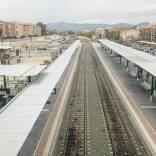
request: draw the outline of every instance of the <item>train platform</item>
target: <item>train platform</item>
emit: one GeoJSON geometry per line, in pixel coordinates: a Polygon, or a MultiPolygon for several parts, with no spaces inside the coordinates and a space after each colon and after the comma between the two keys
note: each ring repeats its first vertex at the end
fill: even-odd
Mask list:
{"type": "MultiPolygon", "coordinates": [[[[44,116],[48,110],[48,108],[46,104],[48,104],[54,89],[56,86],[62,75],[66,69],[70,61],[70,60],[78,47],[81,41],[77,41],[67,49],[58,59],[45,70],[41,73],[39,77],[35,80],[6,105],[0,112],[0,146],[1,146],[0,151],[0,155],[10,156],[21,155],[30,155],[27,153],[23,154],[19,153],[20,150],[25,142],[26,138],[31,135],[31,139],[26,143],[29,143],[29,146],[33,145],[33,136],[35,139],[35,137],[34,133],[31,133],[32,128],[34,125],[36,121],[38,125],[39,126],[41,122],[37,122],[37,120],[40,114],[43,115],[44,118],[41,119],[46,122],[46,118],[44,116]]],[[[36,133],[38,133],[37,128],[40,128],[36,126],[36,133]]]]}
{"type": "Polygon", "coordinates": [[[135,111],[145,127],[153,141],[155,147],[156,139],[156,131],[155,133],[156,127],[156,99],[154,96],[152,102],[149,99],[149,93],[142,88],[139,81],[135,80],[137,79],[129,75],[127,70],[125,70],[125,66],[120,64],[120,60],[116,57],[110,56],[103,48],[102,49],[98,43],[93,43],[93,44],[95,48],[98,52],[112,74],[115,78],[127,97],[130,101],[134,110],[135,111]]]}
{"type": "Polygon", "coordinates": [[[80,53],[76,71],[73,80],[69,94],[65,109],[56,144],[54,149],[49,151],[51,152],[46,155],[57,156],[61,156],[68,155],[73,156],[77,155],[82,156],[90,156],[111,155],[109,156],[118,155],[138,155],[152,156],[148,150],[147,146],[145,146],[139,133],[137,133],[136,129],[132,123],[129,112],[124,108],[124,103],[115,88],[112,82],[109,78],[108,74],[102,64],[102,63],[91,44],[87,41],[83,41],[81,51],[80,53]]]}

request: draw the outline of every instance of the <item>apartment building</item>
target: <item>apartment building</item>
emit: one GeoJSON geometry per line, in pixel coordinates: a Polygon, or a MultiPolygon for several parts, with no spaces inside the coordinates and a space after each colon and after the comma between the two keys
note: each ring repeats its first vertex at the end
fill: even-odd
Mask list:
{"type": "Polygon", "coordinates": [[[8,22],[0,21],[0,38],[8,38],[15,37],[19,38],[22,37],[37,36],[41,36],[41,28],[39,26],[28,23],[12,22],[8,22]]]}
{"type": "Polygon", "coordinates": [[[138,40],[139,38],[140,40],[140,31],[137,29],[123,29],[120,33],[120,39],[125,42],[127,41],[130,42],[134,42],[138,40]]]}
{"type": "Polygon", "coordinates": [[[156,24],[154,24],[156,23],[152,24],[148,26],[140,28],[136,28],[140,31],[140,40],[151,41],[152,42],[156,42],[156,24]]]}
{"type": "Polygon", "coordinates": [[[115,29],[110,28],[106,29],[97,29],[95,30],[95,34],[97,39],[104,39],[104,38],[112,40],[120,40],[120,34],[123,29],[118,29],[120,28],[115,29]]]}
{"type": "Polygon", "coordinates": [[[105,30],[107,29],[100,28],[98,29],[93,30],[94,34],[93,32],[94,36],[94,38],[97,39],[101,39],[106,38],[105,34],[105,30]]]}
{"type": "Polygon", "coordinates": [[[37,36],[41,36],[41,27],[37,25],[33,25],[33,34],[37,36]]]}
{"type": "Polygon", "coordinates": [[[21,23],[15,23],[15,29],[17,39],[18,38],[26,36],[24,34],[24,25],[21,23]]]}
{"type": "Polygon", "coordinates": [[[151,41],[154,41],[155,43],[156,39],[156,23],[155,23],[151,25],[151,41]]]}
{"type": "Polygon", "coordinates": [[[0,23],[0,38],[4,37],[5,35],[5,26],[3,22],[1,20],[0,23]]]}
{"type": "Polygon", "coordinates": [[[10,22],[6,22],[4,23],[5,27],[5,36],[3,37],[10,37],[8,38],[15,37],[16,37],[15,24],[15,23],[10,22]]]}
{"type": "MultiPolygon", "coordinates": [[[[130,29],[126,28],[110,28],[104,29],[105,28],[101,29],[95,29],[94,32],[94,36],[91,38],[98,39],[106,39],[119,41],[123,41],[134,42],[139,39],[140,39],[140,30],[133,28],[130,29]]],[[[156,31],[153,31],[153,34],[156,33],[156,31]]]]}

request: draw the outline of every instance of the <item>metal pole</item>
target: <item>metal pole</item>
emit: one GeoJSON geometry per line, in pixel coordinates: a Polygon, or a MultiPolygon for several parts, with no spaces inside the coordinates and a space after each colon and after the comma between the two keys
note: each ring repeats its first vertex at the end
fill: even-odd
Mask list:
{"type": "Polygon", "coordinates": [[[155,81],[154,90],[154,94],[156,94],[156,79],[155,77],[155,81]]]}
{"type": "Polygon", "coordinates": [[[137,70],[138,68],[137,75],[137,80],[141,79],[140,78],[140,68],[138,66],[137,70]]]}
{"type": "Polygon", "coordinates": [[[121,63],[121,55],[120,57],[120,65],[121,63]]]}
{"type": "Polygon", "coordinates": [[[28,76],[28,82],[31,83],[31,76],[28,76]]]}
{"type": "Polygon", "coordinates": [[[6,76],[3,76],[4,86],[5,90],[7,88],[6,81],[6,76]]]}
{"type": "Polygon", "coordinates": [[[150,100],[151,102],[153,97],[154,91],[154,77],[152,76],[151,88],[150,95],[150,100]]]}
{"type": "Polygon", "coordinates": [[[127,59],[126,66],[126,70],[128,70],[129,61],[127,59]]]}

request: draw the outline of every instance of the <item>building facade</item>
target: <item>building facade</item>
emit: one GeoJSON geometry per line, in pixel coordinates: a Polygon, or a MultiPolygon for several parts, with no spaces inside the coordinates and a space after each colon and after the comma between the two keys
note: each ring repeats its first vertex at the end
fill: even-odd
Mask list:
{"type": "Polygon", "coordinates": [[[122,41],[127,42],[125,41],[130,42],[134,42],[140,39],[140,31],[137,29],[124,29],[124,30],[120,32],[120,37],[122,41]]]}
{"type": "Polygon", "coordinates": [[[5,35],[5,26],[3,22],[1,20],[0,23],[0,38],[3,38],[5,35]]]}
{"type": "Polygon", "coordinates": [[[29,23],[11,22],[0,21],[0,38],[14,38],[12,37],[17,38],[23,37],[36,36],[41,36],[41,29],[38,25],[34,25],[29,23]]]}
{"type": "Polygon", "coordinates": [[[156,24],[152,24],[146,27],[140,28],[137,29],[140,31],[140,40],[143,40],[152,42],[156,42],[156,24]]]}
{"type": "Polygon", "coordinates": [[[95,32],[96,39],[103,39],[116,40],[120,40],[120,32],[123,30],[118,28],[117,29],[113,29],[109,28],[110,29],[96,29],[95,32]]]}

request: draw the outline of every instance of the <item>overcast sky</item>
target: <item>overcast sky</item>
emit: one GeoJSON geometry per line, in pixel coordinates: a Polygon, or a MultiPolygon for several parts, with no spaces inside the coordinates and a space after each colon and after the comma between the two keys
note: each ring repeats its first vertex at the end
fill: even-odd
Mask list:
{"type": "Polygon", "coordinates": [[[34,23],[39,21],[43,21],[44,23],[57,22],[59,21],[74,22],[105,23],[113,23],[122,22],[135,23],[147,21],[152,22],[156,22],[156,0],[0,0],[0,20],[22,21],[23,22],[32,22],[34,23]]]}

